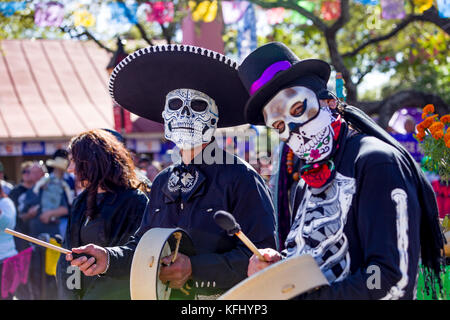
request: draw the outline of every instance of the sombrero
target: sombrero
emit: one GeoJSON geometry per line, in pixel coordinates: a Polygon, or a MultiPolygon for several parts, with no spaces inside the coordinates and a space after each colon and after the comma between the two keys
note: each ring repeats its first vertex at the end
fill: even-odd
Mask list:
{"type": "Polygon", "coordinates": [[[227,127],[239,125],[246,123],[242,111],[249,96],[237,73],[237,63],[219,53],[203,48],[187,45],[161,45],[157,46],[150,46],[136,51],[125,58],[114,68],[109,81],[109,92],[114,101],[122,107],[137,115],[163,124],[162,112],[164,109],[166,94],[176,89],[193,89],[205,93],[215,101],[219,110],[219,118],[218,127],[227,127]]]}
{"type": "MultiPolygon", "coordinates": [[[[239,75],[250,96],[244,111],[247,122],[256,125],[264,125],[264,120],[262,112],[263,107],[281,90],[291,85],[299,85],[307,87],[314,91],[318,96],[323,94],[328,98],[327,84],[331,70],[330,66],[327,62],[317,59],[309,59],[301,60],[287,47],[283,44],[278,42],[272,42],[258,48],[247,56],[238,69],[239,75]]],[[[319,98],[325,98],[323,95],[319,98]]]]}

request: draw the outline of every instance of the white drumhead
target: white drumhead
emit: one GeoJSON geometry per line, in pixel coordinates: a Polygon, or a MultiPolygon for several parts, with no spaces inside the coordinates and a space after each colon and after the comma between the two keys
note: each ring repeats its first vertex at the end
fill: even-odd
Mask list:
{"type": "Polygon", "coordinates": [[[321,271],[316,262],[311,255],[302,255],[300,256],[292,257],[278,262],[254,274],[250,277],[236,285],[220,297],[219,300],[286,300],[329,283],[321,271]]]}
{"type": "Polygon", "coordinates": [[[140,240],[134,254],[131,268],[130,281],[130,291],[132,300],[150,300],[167,299],[170,295],[170,287],[165,295],[165,286],[159,279],[160,259],[171,254],[171,250],[167,241],[174,232],[179,231],[177,228],[152,228],[145,233],[140,240]]]}
{"type": "MultiPolygon", "coordinates": [[[[158,269],[156,283],[156,288],[157,300],[168,300],[170,296],[171,292],[171,288],[167,287],[167,292],[166,289],[166,285],[162,283],[159,279],[159,267],[158,269]]],[[[170,255],[171,254],[171,250],[169,245],[166,241],[162,250],[160,257],[162,258],[170,255]]]]}

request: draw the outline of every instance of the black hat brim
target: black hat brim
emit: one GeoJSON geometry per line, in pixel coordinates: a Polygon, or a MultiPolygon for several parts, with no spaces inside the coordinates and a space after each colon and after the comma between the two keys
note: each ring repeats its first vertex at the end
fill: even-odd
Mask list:
{"type": "Polygon", "coordinates": [[[219,111],[218,127],[230,127],[246,123],[245,118],[242,111],[249,96],[237,73],[237,63],[216,52],[202,48],[185,45],[168,45],[164,46],[153,46],[141,49],[125,58],[114,70],[110,77],[109,88],[112,98],[122,107],[137,115],[163,124],[162,114],[167,93],[176,89],[192,89],[203,92],[215,101],[219,111]]]}
{"type": "Polygon", "coordinates": [[[288,69],[278,73],[267,83],[258,90],[255,94],[251,96],[246,105],[244,113],[245,113],[246,121],[251,124],[258,125],[265,125],[263,114],[263,108],[281,89],[286,88],[286,86],[302,76],[315,75],[325,82],[325,86],[328,81],[331,71],[329,64],[324,61],[316,59],[306,59],[298,62],[288,69]]]}

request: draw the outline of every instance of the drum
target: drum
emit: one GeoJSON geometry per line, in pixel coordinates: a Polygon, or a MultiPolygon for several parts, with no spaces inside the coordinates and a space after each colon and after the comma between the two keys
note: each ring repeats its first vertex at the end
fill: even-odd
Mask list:
{"type": "Polygon", "coordinates": [[[183,230],[179,228],[152,228],[145,233],[140,240],[134,254],[132,262],[130,278],[130,291],[132,300],[167,300],[177,292],[180,296],[179,290],[173,290],[159,280],[159,273],[161,265],[161,259],[169,255],[173,252],[182,253],[190,257],[195,254],[192,241],[188,234],[183,230]]]}
{"type": "Polygon", "coordinates": [[[250,277],[233,287],[220,297],[219,300],[286,300],[319,287],[329,284],[316,262],[311,255],[302,255],[282,260],[254,274],[250,277]]]}

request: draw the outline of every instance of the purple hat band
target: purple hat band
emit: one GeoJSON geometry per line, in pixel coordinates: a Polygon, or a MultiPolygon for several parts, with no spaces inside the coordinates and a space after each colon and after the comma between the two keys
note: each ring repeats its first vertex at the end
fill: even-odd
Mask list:
{"type": "Polygon", "coordinates": [[[279,61],[266,68],[265,70],[262,74],[261,77],[256,80],[252,85],[250,89],[250,95],[252,95],[263,86],[268,82],[279,72],[288,69],[292,66],[290,62],[288,61],[279,61]]]}

